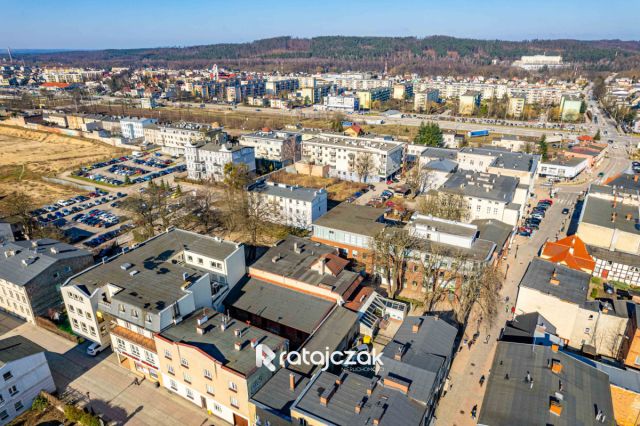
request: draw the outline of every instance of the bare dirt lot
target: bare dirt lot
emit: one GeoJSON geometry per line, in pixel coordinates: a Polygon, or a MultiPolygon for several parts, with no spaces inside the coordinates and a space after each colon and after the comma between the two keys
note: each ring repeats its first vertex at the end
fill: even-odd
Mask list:
{"type": "Polygon", "coordinates": [[[40,205],[76,194],[78,191],[71,188],[47,182],[41,179],[42,176],[53,176],[62,171],[118,155],[122,150],[97,142],[42,132],[0,125],[0,197],[15,191],[23,191],[30,194],[40,205]]]}

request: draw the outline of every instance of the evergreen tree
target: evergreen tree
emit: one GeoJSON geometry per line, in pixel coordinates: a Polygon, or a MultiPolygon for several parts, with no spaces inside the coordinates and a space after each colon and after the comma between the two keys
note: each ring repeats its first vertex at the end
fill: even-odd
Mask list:
{"type": "Polygon", "coordinates": [[[539,152],[542,157],[543,161],[548,159],[548,146],[546,140],[546,135],[543,134],[538,144],[539,152]]]}
{"type": "Polygon", "coordinates": [[[431,146],[441,146],[443,142],[442,132],[438,124],[434,123],[424,124],[426,123],[421,123],[417,134],[414,140],[414,143],[422,145],[431,146]]]}

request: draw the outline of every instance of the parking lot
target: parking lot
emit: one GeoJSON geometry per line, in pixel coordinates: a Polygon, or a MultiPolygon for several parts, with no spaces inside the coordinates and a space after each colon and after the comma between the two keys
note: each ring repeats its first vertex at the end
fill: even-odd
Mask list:
{"type": "Polygon", "coordinates": [[[178,173],[186,171],[186,165],[174,158],[170,156],[157,152],[155,153],[133,154],[120,157],[86,166],[74,171],[70,176],[92,181],[99,184],[105,184],[118,187],[119,186],[131,185],[145,182],[174,173],[178,173]]]}

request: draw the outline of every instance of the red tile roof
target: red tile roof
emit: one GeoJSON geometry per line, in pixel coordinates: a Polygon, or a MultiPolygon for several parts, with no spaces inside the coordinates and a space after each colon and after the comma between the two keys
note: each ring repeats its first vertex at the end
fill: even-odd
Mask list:
{"type": "Polygon", "coordinates": [[[70,86],[70,85],[71,84],[67,83],[49,82],[47,82],[41,84],[41,87],[47,87],[66,88],[70,86]]]}
{"type": "Polygon", "coordinates": [[[572,269],[592,273],[595,267],[595,262],[588,252],[585,244],[578,236],[573,235],[554,242],[548,241],[543,248],[540,257],[549,261],[565,265],[572,269]]]}

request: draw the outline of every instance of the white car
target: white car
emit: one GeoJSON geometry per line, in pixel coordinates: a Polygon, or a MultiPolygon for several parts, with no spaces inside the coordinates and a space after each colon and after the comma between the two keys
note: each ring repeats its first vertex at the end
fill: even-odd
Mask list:
{"type": "Polygon", "coordinates": [[[86,351],[89,356],[96,356],[110,346],[110,342],[107,342],[101,345],[102,344],[96,343],[95,342],[88,346],[87,351],[86,351]]]}

